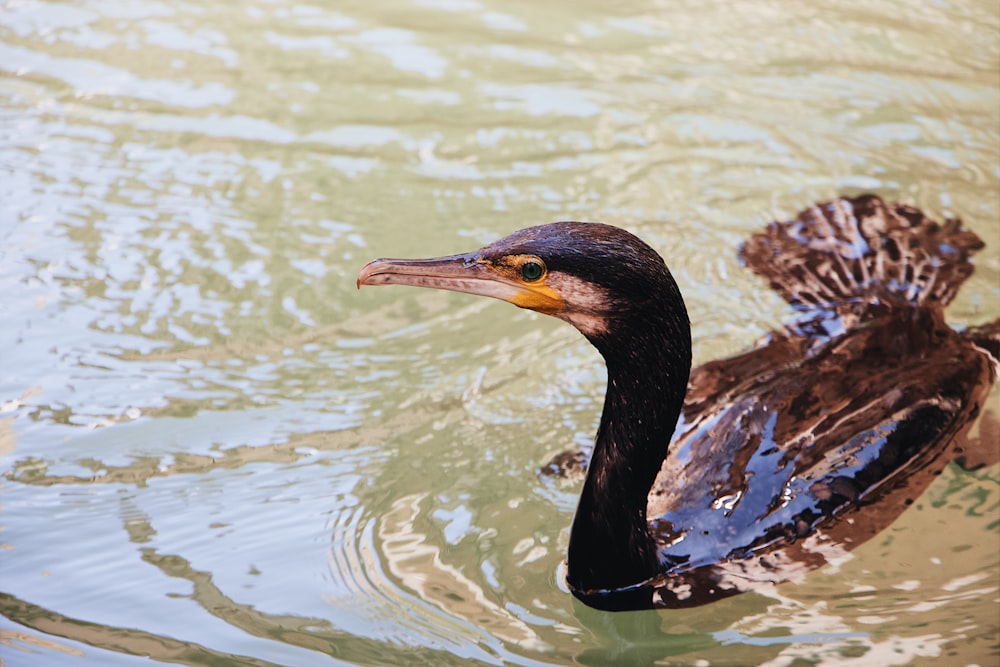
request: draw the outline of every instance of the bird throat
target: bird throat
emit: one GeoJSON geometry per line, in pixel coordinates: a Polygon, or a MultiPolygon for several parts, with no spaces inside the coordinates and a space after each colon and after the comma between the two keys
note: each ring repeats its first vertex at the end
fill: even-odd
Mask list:
{"type": "Polygon", "coordinates": [[[590,339],[605,358],[608,370],[608,385],[600,425],[586,479],[572,527],[569,547],[567,581],[575,593],[618,590],[644,582],[661,571],[656,543],[651,534],[646,515],[647,497],[662,465],[683,404],[691,364],[690,331],[686,313],[682,305],[658,318],[620,322],[606,335],[590,339]]]}

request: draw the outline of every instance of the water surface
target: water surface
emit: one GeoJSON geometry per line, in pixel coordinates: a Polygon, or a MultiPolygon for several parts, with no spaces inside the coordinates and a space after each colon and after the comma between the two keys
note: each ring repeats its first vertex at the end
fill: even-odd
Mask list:
{"type": "MultiPolygon", "coordinates": [[[[562,219],[601,220],[629,227],[665,254],[688,300],[698,362],[737,352],[790,315],[786,305],[735,261],[738,242],[774,216],[789,215],[813,200],[870,190],[920,206],[936,217],[959,215],[989,244],[948,315],[956,327],[1000,317],[1000,16],[990,0],[911,4],[884,0],[791,5],[781,2],[527,3],[463,0],[297,5],[285,2],[142,3],[86,1],[0,3],[0,651],[4,665],[215,664],[692,664],[987,664],[996,662],[1000,470],[945,467],[938,482],[891,528],[844,561],[791,584],[692,610],[609,615],[582,607],[559,578],[579,481],[556,481],[536,474],[550,455],[591,440],[602,402],[604,371],[598,356],[575,331],[556,321],[475,297],[404,289],[354,290],[356,271],[370,257],[444,254],[469,250],[522,226],[562,219]]],[[[996,391],[973,437],[994,448],[1000,400],[996,391]]]]}

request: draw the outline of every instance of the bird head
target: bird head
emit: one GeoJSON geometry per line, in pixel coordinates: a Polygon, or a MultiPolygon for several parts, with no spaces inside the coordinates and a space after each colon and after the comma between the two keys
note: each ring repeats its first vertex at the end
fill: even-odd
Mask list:
{"type": "Polygon", "coordinates": [[[376,259],[364,266],[358,277],[357,286],[395,284],[435,288],[491,297],[567,321],[592,340],[608,335],[621,320],[646,316],[661,309],[673,300],[683,306],[679,292],[662,258],[643,241],[623,229],[599,223],[558,222],[520,230],[473,252],[430,259],[376,259]]]}

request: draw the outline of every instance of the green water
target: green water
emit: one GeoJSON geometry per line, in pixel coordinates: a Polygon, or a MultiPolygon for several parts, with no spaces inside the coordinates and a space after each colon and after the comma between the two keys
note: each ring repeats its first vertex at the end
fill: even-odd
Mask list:
{"type": "MultiPolygon", "coordinates": [[[[607,614],[582,607],[562,587],[561,568],[579,481],[553,481],[536,473],[550,455],[592,439],[602,401],[604,371],[598,356],[571,327],[497,302],[404,288],[355,290],[357,269],[375,256],[423,256],[466,251],[522,226],[560,219],[611,221],[637,232],[664,254],[688,300],[698,362],[736,353],[789,315],[788,308],[734,258],[739,242],[775,215],[789,215],[813,200],[869,190],[919,205],[934,216],[960,215],[989,244],[948,315],[957,327],[1000,317],[1000,12],[995,1],[553,3],[441,0],[294,5],[281,1],[183,3],[0,1],[0,659],[4,665],[198,664],[297,665],[355,664],[986,665],[997,661],[1000,572],[1000,473],[995,466],[969,474],[953,466],[895,525],[843,562],[773,590],[684,611],[607,614]]],[[[996,424],[1000,400],[995,391],[983,424],[996,424]]]]}

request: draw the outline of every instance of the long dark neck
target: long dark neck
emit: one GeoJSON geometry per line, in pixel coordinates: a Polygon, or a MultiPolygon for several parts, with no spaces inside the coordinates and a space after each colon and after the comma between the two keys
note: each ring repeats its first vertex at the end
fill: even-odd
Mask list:
{"type": "Polygon", "coordinates": [[[676,301],[660,314],[634,317],[618,322],[609,334],[590,338],[606,360],[608,372],[608,386],[600,425],[589,469],[572,527],[569,548],[567,579],[572,588],[579,590],[614,590],[644,581],[660,572],[656,545],[650,533],[646,513],[647,497],[663,462],[682,407],[691,363],[690,331],[687,314],[677,293],[676,301]]]}

